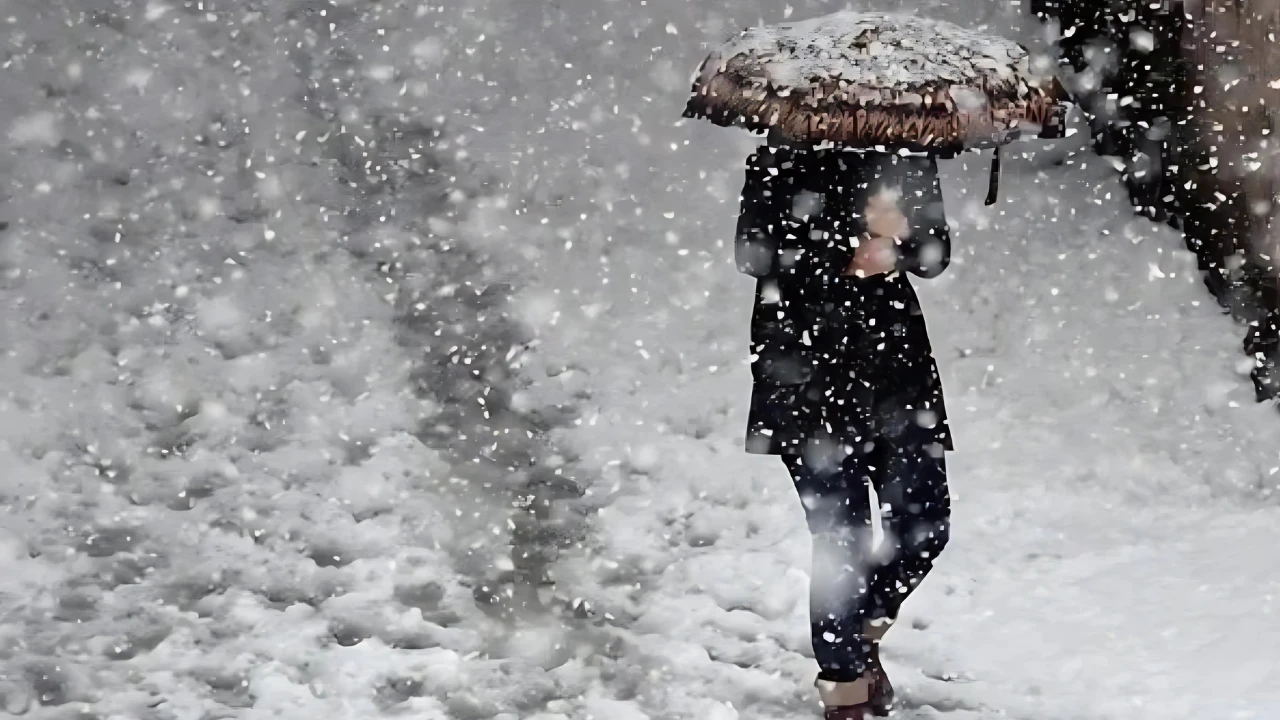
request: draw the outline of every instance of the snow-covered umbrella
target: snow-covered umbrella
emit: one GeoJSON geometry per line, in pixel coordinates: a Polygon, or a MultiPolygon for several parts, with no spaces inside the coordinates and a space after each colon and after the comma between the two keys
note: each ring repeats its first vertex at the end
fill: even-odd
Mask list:
{"type": "MultiPolygon", "coordinates": [[[[1049,139],[1064,135],[1066,93],[1053,75],[1039,75],[1031,69],[1029,50],[1014,41],[961,28],[951,23],[905,15],[845,11],[796,23],[751,28],[713,51],[698,69],[684,116],[705,118],[719,125],[771,132],[788,142],[830,142],[854,148],[882,147],[950,155],[967,150],[998,147],[1030,132],[1049,139]]],[[[997,153],[992,172],[993,186],[988,201],[993,203],[999,158],[997,153]]]]}

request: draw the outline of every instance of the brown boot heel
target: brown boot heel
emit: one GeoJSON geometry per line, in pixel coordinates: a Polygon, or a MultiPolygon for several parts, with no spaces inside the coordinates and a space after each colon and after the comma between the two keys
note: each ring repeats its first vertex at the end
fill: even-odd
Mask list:
{"type": "Polygon", "coordinates": [[[825,709],[824,714],[824,720],[870,720],[873,716],[873,712],[869,704],[863,704],[861,705],[830,707],[825,709]]]}
{"type": "Polygon", "coordinates": [[[878,717],[886,717],[892,714],[895,703],[895,691],[879,658],[879,644],[877,643],[874,650],[873,663],[870,672],[872,681],[869,702],[872,714],[878,717]]]}

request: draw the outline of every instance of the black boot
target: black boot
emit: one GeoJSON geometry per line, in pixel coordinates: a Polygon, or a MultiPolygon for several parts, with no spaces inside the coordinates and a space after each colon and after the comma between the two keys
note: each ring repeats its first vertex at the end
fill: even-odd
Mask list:
{"type": "Polygon", "coordinates": [[[894,709],[895,691],[879,658],[879,642],[873,645],[873,663],[870,670],[872,681],[869,703],[871,713],[878,717],[888,717],[894,709]]]}

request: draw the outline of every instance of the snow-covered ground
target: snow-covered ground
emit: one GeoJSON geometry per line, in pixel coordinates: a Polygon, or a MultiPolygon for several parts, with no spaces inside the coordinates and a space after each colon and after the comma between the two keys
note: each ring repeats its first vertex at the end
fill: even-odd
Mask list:
{"type": "MultiPolygon", "coordinates": [[[[842,9],[835,3],[481,0],[441,3],[0,0],[0,463],[0,717],[191,718],[804,718],[814,714],[805,618],[807,547],[800,512],[779,462],[742,454],[750,282],[733,271],[729,248],[747,136],[676,120],[702,47],[745,25],[842,9]],[[506,592],[510,541],[542,554],[586,520],[587,540],[551,563],[558,597],[586,602],[513,621],[482,600],[506,592]],[[512,529],[512,498],[530,483],[529,460],[588,490],[582,500],[561,499],[537,527],[512,529]],[[506,282],[518,290],[511,307],[487,289],[506,282]]],[[[1065,167],[1010,160],[1000,205],[982,208],[986,163],[972,156],[943,167],[957,258],[942,279],[919,283],[954,417],[955,540],[885,649],[913,717],[944,713],[978,718],[1267,719],[1280,716],[1280,623],[1276,619],[1280,418],[1251,401],[1234,330],[1200,287],[1191,257],[1171,232],[1133,218],[1103,161],[1084,155],[1065,167]]],[[[1024,9],[1013,5],[919,3],[910,7],[971,26],[1007,27],[1024,9]]]]}

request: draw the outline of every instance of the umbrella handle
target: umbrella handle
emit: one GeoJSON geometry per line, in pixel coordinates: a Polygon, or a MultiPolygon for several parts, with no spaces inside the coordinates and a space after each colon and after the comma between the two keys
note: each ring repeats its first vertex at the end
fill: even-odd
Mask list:
{"type": "Polygon", "coordinates": [[[985,203],[988,206],[993,205],[997,202],[1001,159],[999,147],[995,147],[990,168],[989,183],[989,188],[985,203]]]}

